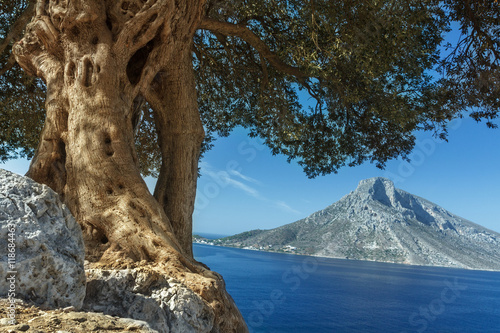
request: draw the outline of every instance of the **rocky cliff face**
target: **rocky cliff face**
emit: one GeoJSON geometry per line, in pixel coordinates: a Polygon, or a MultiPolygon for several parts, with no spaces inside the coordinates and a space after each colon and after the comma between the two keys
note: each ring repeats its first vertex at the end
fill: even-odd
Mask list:
{"type": "Polygon", "coordinates": [[[330,257],[381,261],[410,264],[454,267],[463,268],[500,270],[500,234],[473,223],[451,213],[431,202],[396,188],[390,180],[383,178],[371,178],[360,182],[357,189],[330,206],[302,220],[272,230],[256,231],[227,238],[220,241],[221,245],[270,249],[292,249],[296,253],[307,254],[330,257]]]}
{"type": "Polygon", "coordinates": [[[19,297],[44,307],[62,307],[73,306],[78,309],[82,306],[85,295],[84,246],[81,229],[65,205],[61,203],[57,194],[47,186],[39,184],[28,178],[0,169],[0,277],[0,296],[19,297]]]}

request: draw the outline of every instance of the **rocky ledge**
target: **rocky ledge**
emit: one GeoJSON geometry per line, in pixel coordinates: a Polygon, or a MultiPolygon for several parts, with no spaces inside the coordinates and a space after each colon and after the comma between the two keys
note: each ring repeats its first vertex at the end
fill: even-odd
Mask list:
{"type": "Polygon", "coordinates": [[[149,333],[158,332],[150,327],[148,323],[141,321],[128,318],[121,318],[117,316],[106,315],[102,313],[75,311],[75,307],[68,307],[63,309],[51,310],[43,309],[39,307],[29,304],[21,300],[17,300],[17,309],[16,324],[11,325],[7,317],[6,309],[9,305],[8,299],[0,299],[0,332],[13,333],[21,332],[36,333],[58,332],[59,333],[86,333],[90,332],[99,333],[118,332],[129,333],[149,333]]]}

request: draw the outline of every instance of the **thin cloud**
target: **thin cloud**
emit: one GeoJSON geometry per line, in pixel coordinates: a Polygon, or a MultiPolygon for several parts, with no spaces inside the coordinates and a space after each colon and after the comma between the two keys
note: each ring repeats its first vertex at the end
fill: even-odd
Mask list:
{"type": "Polygon", "coordinates": [[[217,184],[223,188],[228,186],[242,191],[246,194],[250,196],[268,203],[285,212],[299,215],[301,212],[291,207],[285,202],[280,200],[276,201],[271,200],[261,195],[261,193],[255,188],[249,185],[249,183],[262,186],[261,182],[251,177],[247,176],[236,170],[229,170],[227,171],[217,170],[207,162],[200,162],[201,173],[209,177],[217,184]]]}
{"type": "Polygon", "coordinates": [[[276,201],[275,204],[275,206],[281,209],[286,212],[296,214],[301,214],[301,212],[291,207],[283,201],[276,201]]]}
{"type": "Polygon", "coordinates": [[[202,174],[208,171],[213,169],[211,165],[208,162],[204,161],[200,161],[198,165],[202,174]]]}
{"type": "Polygon", "coordinates": [[[236,170],[230,170],[229,173],[234,176],[238,177],[245,181],[260,185],[262,185],[263,184],[259,181],[251,177],[244,175],[236,170]]]}
{"type": "Polygon", "coordinates": [[[241,179],[245,181],[255,183],[259,183],[258,181],[250,177],[248,177],[234,170],[224,171],[218,171],[213,168],[209,163],[205,162],[200,162],[201,169],[201,173],[208,176],[214,180],[219,186],[223,187],[230,186],[237,189],[241,190],[247,194],[253,197],[258,198],[262,198],[258,190],[248,185],[243,182],[236,179],[231,176],[232,175],[241,179]]]}
{"type": "Polygon", "coordinates": [[[231,178],[228,179],[230,185],[243,191],[252,196],[256,198],[261,198],[261,196],[257,190],[241,182],[231,178]]]}

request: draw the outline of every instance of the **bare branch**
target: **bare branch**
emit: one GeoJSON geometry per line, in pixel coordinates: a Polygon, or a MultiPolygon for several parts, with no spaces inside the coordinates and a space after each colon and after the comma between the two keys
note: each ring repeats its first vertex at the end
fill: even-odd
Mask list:
{"type": "Polygon", "coordinates": [[[163,48],[159,47],[153,49],[149,55],[143,71],[141,73],[140,78],[138,82],[135,86],[130,86],[130,92],[131,96],[136,96],[140,94],[146,95],[148,88],[155,77],[160,70],[163,63],[170,53],[163,48]]]}
{"type": "Polygon", "coordinates": [[[61,56],[62,50],[61,45],[57,42],[59,39],[59,33],[52,24],[48,16],[43,15],[27,25],[23,39],[13,45],[12,52],[16,58],[16,60],[25,71],[30,75],[35,75],[46,80],[53,75],[54,70],[61,66],[61,56]]]}
{"type": "Polygon", "coordinates": [[[235,24],[213,20],[214,19],[204,18],[199,27],[201,29],[208,30],[214,33],[222,34],[228,36],[235,36],[240,38],[247,42],[254,48],[274,67],[278,70],[284,73],[295,77],[301,84],[306,84],[306,81],[310,76],[298,68],[287,64],[280,59],[274,52],[270,50],[269,46],[247,27],[239,24],[235,24]]]}
{"type": "Polygon", "coordinates": [[[50,17],[46,16],[41,16],[36,22],[34,27],[37,35],[44,45],[47,50],[53,49],[55,44],[59,37],[59,33],[53,25],[50,19],[50,17]]]}
{"type": "Polygon", "coordinates": [[[199,62],[200,61],[201,61],[202,54],[200,50],[196,47],[195,43],[193,43],[192,46],[192,51],[195,55],[199,62]]]}

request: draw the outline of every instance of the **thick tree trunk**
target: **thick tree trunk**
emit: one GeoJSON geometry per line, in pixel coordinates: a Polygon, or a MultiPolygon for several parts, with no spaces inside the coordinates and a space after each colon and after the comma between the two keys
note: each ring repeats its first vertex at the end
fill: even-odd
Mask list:
{"type": "Polygon", "coordinates": [[[194,77],[190,54],[190,44],[201,17],[203,1],[194,0],[122,1],[83,0],[75,2],[38,0],[35,17],[28,27],[25,37],[14,48],[17,60],[27,71],[44,79],[48,90],[46,122],[41,141],[28,173],[35,180],[49,185],[60,194],[84,230],[87,258],[95,265],[117,267],[147,262],[162,268],[165,274],[177,278],[201,296],[217,315],[213,331],[230,332],[248,331],[241,316],[227,292],[221,277],[193,259],[191,244],[191,221],[196,187],[197,165],[203,133],[197,107],[194,77]],[[163,160],[155,198],[149,191],[140,174],[134,145],[133,116],[133,101],[140,94],[146,95],[154,109],[163,160]]]}
{"type": "Polygon", "coordinates": [[[112,261],[124,257],[134,260],[159,260],[167,253],[182,253],[169,221],[162,208],[149,192],[138,170],[132,127],[132,102],[135,95],[128,93],[134,88],[130,84],[131,76],[129,63],[122,61],[121,45],[113,45],[113,37],[107,26],[102,5],[94,7],[82,21],[92,20],[92,24],[80,24],[56,29],[61,17],[54,14],[60,13],[62,9],[43,6],[37,6],[37,17],[29,27],[27,36],[16,48],[19,62],[27,69],[40,75],[46,80],[48,93],[47,106],[47,119],[41,144],[28,174],[37,180],[48,184],[61,194],[70,209],[85,231],[87,253],[92,259],[112,261]],[[64,36],[65,43],[57,42],[64,36]]]}
{"type": "Polygon", "coordinates": [[[68,95],[71,109],[68,120],[67,153],[67,186],[66,201],[77,219],[85,227],[88,248],[97,249],[101,247],[99,242],[110,248],[114,256],[119,253],[134,260],[157,260],[162,250],[167,247],[180,251],[168,219],[158,202],[150,194],[139,172],[134,147],[131,113],[132,101],[122,99],[114,88],[117,83],[105,78],[106,73],[102,72],[98,87],[74,87],[68,95]]]}
{"type": "MultiPolygon", "coordinates": [[[[131,14],[123,11],[119,3],[107,4],[97,1],[84,1],[68,8],[67,2],[48,2],[40,0],[36,8],[36,15],[32,23],[28,26],[26,36],[14,48],[18,62],[28,71],[45,79],[48,91],[46,124],[38,151],[28,173],[33,178],[54,188],[64,199],[70,209],[84,229],[88,254],[96,260],[112,260],[122,256],[134,260],[159,260],[167,252],[185,255],[176,239],[171,225],[162,207],[149,192],[139,172],[134,146],[132,123],[132,102],[140,90],[141,85],[148,86],[148,77],[154,78],[155,68],[147,65],[155,43],[149,40],[161,31],[161,22],[173,24],[174,11],[160,20],[159,13],[165,15],[174,3],[165,2],[163,7],[150,3],[144,8],[144,12],[131,22],[124,22],[131,14]],[[126,30],[135,26],[138,31],[126,30]]],[[[165,27],[165,45],[175,45],[175,40],[165,27]]],[[[165,52],[156,51],[157,62],[165,60],[159,54],[171,56],[172,52],[168,48],[165,52]]]]}
{"type": "Polygon", "coordinates": [[[146,97],[153,109],[162,157],[160,173],[154,193],[155,197],[162,206],[170,221],[177,239],[185,252],[192,257],[192,216],[194,208],[198,170],[198,163],[201,146],[204,136],[204,132],[198,110],[194,75],[190,48],[188,44],[176,53],[177,57],[157,75],[153,84],[146,97]]]}

